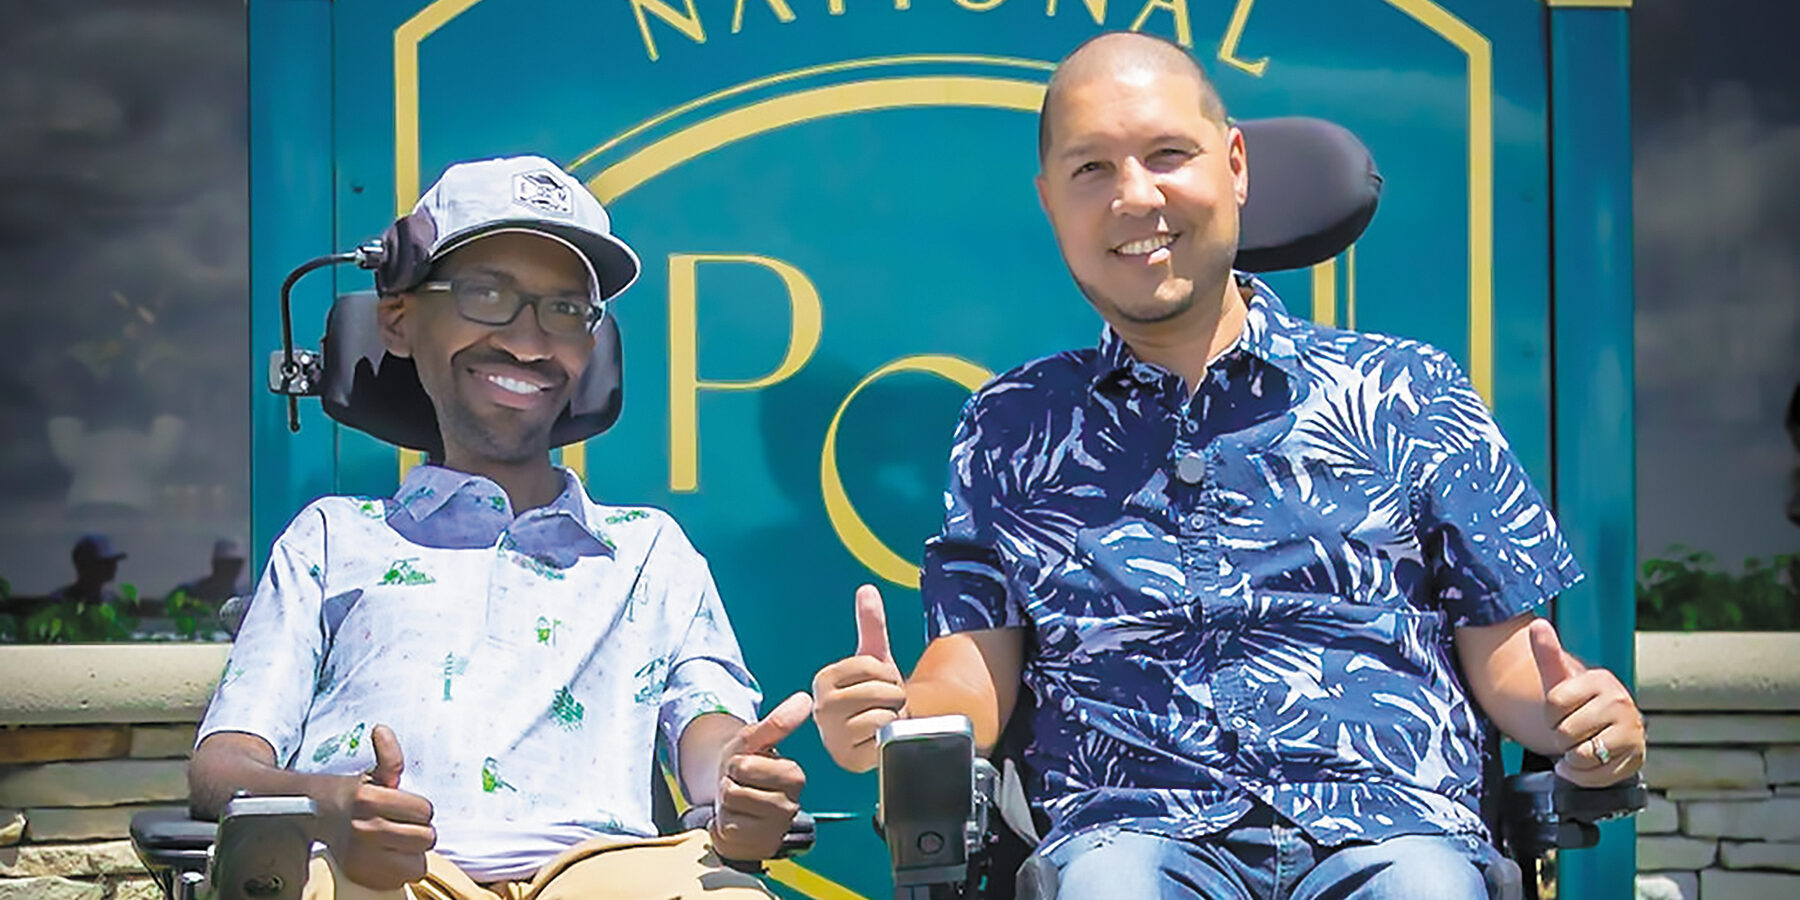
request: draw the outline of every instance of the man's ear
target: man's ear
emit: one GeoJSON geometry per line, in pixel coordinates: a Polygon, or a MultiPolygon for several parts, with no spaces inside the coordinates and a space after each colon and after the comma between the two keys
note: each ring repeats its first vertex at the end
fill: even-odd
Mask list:
{"type": "Polygon", "coordinates": [[[376,313],[379,331],[385,348],[389,354],[401,358],[411,357],[410,335],[411,318],[403,295],[383,295],[378,300],[376,313]]]}
{"type": "Polygon", "coordinates": [[[1242,207],[1247,200],[1250,185],[1246,145],[1242,131],[1235,125],[1228,128],[1228,157],[1233,174],[1234,191],[1238,206],[1242,207]]]}

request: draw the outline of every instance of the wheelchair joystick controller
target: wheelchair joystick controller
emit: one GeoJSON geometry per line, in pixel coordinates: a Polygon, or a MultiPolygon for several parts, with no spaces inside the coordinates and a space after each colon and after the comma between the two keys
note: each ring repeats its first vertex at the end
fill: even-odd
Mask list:
{"type": "Polygon", "coordinates": [[[889,848],[897,900],[940,900],[964,896],[969,887],[971,858],[981,849],[999,778],[991,763],[976,757],[971,721],[962,715],[896,720],[878,732],[879,790],[877,825],[889,848]]]}

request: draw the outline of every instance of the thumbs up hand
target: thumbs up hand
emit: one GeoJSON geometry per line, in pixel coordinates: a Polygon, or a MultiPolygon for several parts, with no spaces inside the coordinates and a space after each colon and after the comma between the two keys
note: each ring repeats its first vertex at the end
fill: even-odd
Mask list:
{"type": "Polygon", "coordinates": [[[1582,787],[1604,787],[1627,779],[1642,767],[1647,746],[1643,720],[1628,691],[1611,671],[1586,666],[1562,648],[1553,625],[1540,618],[1529,625],[1529,639],[1544,694],[1546,716],[1562,752],[1555,769],[1561,777],[1582,787]]]}
{"type": "Polygon", "coordinates": [[[710,826],[713,851],[722,858],[733,860],[761,860],[774,856],[799,809],[798,797],[805,784],[805,775],[797,762],[777,756],[774,748],[805,722],[814,704],[804,691],[791,695],[761,720],[745,726],[721,750],[715,815],[710,826]]]}
{"type": "Polygon", "coordinates": [[[371,734],[371,742],[376,761],[374,767],[367,773],[370,783],[387,788],[398,789],[401,776],[404,770],[404,757],[396,735],[390,727],[385,725],[376,725],[371,734]]]}
{"type": "Polygon", "coordinates": [[[365,887],[378,890],[391,890],[424,877],[426,870],[425,853],[435,845],[436,834],[431,822],[435,811],[428,799],[399,789],[405,759],[395,732],[387,725],[376,725],[369,734],[376,762],[366,774],[338,779],[344,788],[322,804],[325,811],[323,838],[344,876],[365,887]]]}
{"type": "Polygon", "coordinates": [[[855,595],[857,642],[855,654],[823,668],[814,676],[813,694],[818,702],[813,713],[824,745],[838,765],[853,772],[866,772],[877,764],[875,738],[879,728],[899,717],[906,701],[904,681],[891,653],[882,598],[877,588],[864,584],[855,595]]]}

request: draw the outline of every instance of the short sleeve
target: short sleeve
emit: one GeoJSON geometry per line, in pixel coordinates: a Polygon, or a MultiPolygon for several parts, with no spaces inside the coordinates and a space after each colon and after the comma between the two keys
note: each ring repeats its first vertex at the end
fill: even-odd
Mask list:
{"type": "Polygon", "coordinates": [[[245,732],[262,738],[274,748],[277,762],[285,767],[299,750],[303,727],[326,648],[321,622],[324,574],[318,562],[323,555],[325,528],[323,513],[314,506],[302,512],[276,541],[229,655],[227,664],[198,732],[197,742],[216,732],[245,732]]]}
{"type": "Polygon", "coordinates": [[[1493,624],[1529,611],[1580,580],[1583,576],[1548,506],[1509,447],[1485,404],[1455,362],[1439,351],[1429,350],[1417,427],[1427,460],[1415,497],[1423,549],[1436,600],[1455,626],[1493,624]]]}
{"type": "Polygon", "coordinates": [[[659,726],[677,772],[680,737],[692,720],[708,713],[725,713],[745,722],[755,722],[762,694],[748,670],[706,561],[682,539],[679,560],[670,561],[667,602],[694,610],[671,660],[659,714],[659,726]]]}
{"type": "Polygon", "coordinates": [[[927,618],[927,638],[934,638],[953,633],[1020,626],[1025,622],[1023,607],[1011,591],[997,546],[995,519],[1001,485],[994,478],[985,452],[979,406],[980,393],[965,405],[956,429],[949,460],[947,485],[944,496],[945,514],[941,532],[926,541],[921,576],[921,594],[927,618]]]}

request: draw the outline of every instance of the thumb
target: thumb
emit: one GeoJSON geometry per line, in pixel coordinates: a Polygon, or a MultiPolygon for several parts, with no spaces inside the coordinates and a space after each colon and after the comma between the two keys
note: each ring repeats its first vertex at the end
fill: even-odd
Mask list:
{"type": "Polygon", "coordinates": [[[857,628],[857,655],[871,656],[884,661],[892,661],[887,629],[884,603],[879,591],[874,585],[865,584],[858,588],[855,597],[857,628]]]}
{"type": "Polygon", "coordinates": [[[394,731],[388,725],[376,725],[371,733],[371,741],[376,760],[375,765],[369,776],[372,782],[383,787],[398,789],[401,775],[404,769],[404,759],[398,739],[394,731]]]}
{"type": "Polygon", "coordinates": [[[743,752],[755,754],[766,753],[795,731],[800,725],[807,721],[812,711],[813,703],[811,696],[802,691],[789,696],[760,720],[746,727],[741,736],[743,752]]]}
{"type": "Polygon", "coordinates": [[[1543,689],[1547,693],[1553,688],[1585,670],[1581,663],[1563,649],[1554,627],[1546,619],[1538,618],[1529,624],[1529,639],[1543,689]]]}

